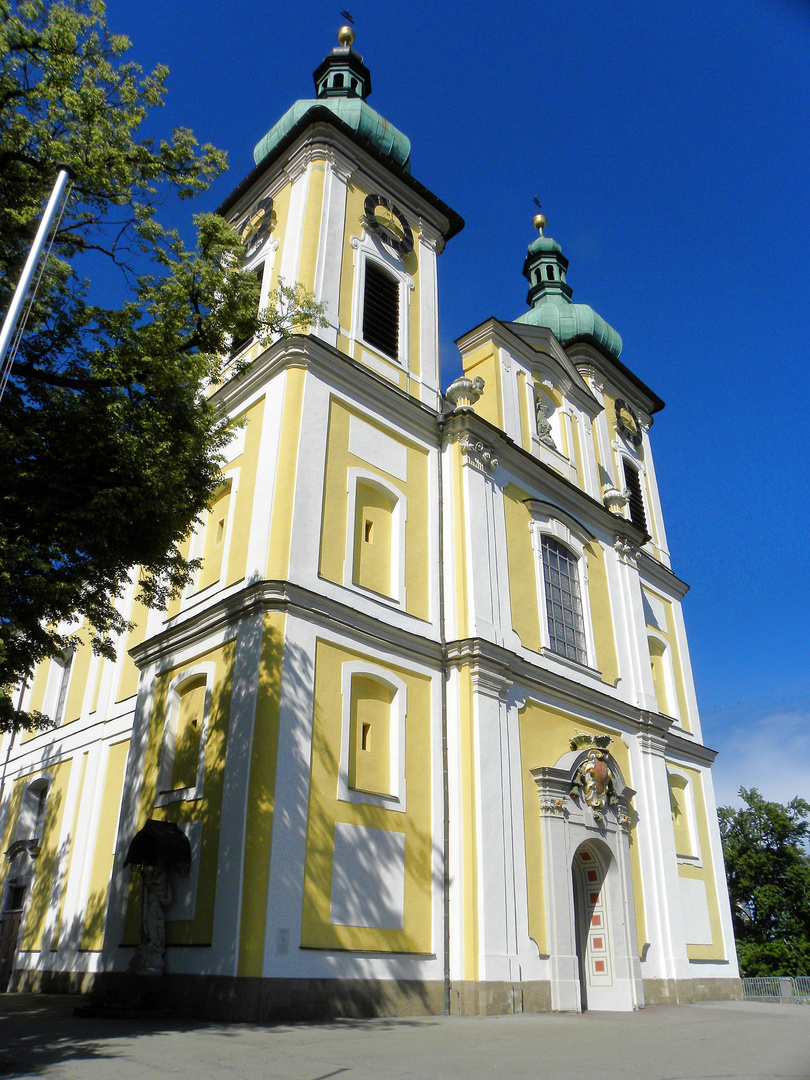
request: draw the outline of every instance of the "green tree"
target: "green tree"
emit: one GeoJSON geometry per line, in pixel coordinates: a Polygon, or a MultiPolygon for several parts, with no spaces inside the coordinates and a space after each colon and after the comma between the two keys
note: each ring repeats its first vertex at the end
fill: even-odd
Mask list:
{"type": "MultiPolygon", "coordinates": [[[[18,683],[39,659],[62,652],[69,640],[57,630],[61,620],[84,616],[94,630],[96,648],[110,656],[111,636],[125,627],[114,607],[132,565],[141,564],[141,595],[149,603],[161,603],[188,579],[190,568],[176,547],[212,498],[228,428],[207,391],[222,381],[231,339],[291,332],[321,319],[320,308],[297,287],[284,290],[278,304],[260,313],[257,279],[243,271],[239,235],[215,215],[195,216],[196,246],[188,249],[179,233],[161,223],[175,202],[202,192],[226,167],[225,155],[181,129],[160,142],[140,133],[164,99],[167,70],[160,66],[150,76],[122,59],[130,42],[108,32],[102,0],[0,0],[0,311],[6,310],[60,163],[67,163],[76,175],[0,407],[0,688],[18,683]]],[[[16,713],[8,690],[0,692],[0,729],[38,721],[16,713]]]]}
{"type": "Polygon", "coordinates": [[[810,975],[810,858],[805,847],[810,831],[810,803],[796,797],[786,805],[765,800],[756,789],[740,788],[739,794],[746,806],[738,810],[728,806],[719,808],[719,819],[740,969],[743,976],[810,975]]]}

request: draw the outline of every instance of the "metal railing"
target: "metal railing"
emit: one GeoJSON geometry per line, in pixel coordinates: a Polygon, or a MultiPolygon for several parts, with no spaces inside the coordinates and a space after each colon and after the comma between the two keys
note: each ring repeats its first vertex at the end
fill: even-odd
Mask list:
{"type": "Polygon", "coordinates": [[[810,977],[806,976],[798,977],[754,977],[742,979],[744,999],[773,1002],[810,1002],[810,977]]]}

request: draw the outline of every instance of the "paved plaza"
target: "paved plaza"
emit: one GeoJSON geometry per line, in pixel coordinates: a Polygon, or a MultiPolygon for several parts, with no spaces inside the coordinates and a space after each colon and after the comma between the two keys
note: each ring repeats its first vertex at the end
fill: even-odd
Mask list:
{"type": "Polygon", "coordinates": [[[579,1080],[582,1076],[607,1080],[716,1080],[808,1080],[810,1076],[810,1005],[730,1002],[651,1008],[634,1013],[544,1014],[485,1017],[420,1017],[270,1026],[149,1019],[100,1019],[73,1016],[77,998],[12,994],[0,996],[0,1077],[42,1077],[69,1080],[138,1080],[161,1076],[205,1080],[227,1076],[237,1080],[401,1080],[430,1080],[434,1078],[536,1080],[579,1080]]]}

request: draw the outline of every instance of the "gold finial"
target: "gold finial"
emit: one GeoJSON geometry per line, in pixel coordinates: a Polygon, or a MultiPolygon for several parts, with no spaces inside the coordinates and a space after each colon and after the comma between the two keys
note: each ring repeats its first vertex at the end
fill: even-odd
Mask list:
{"type": "Polygon", "coordinates": [[[342,26],[338,32],[338,42],[343,46],[351,46],[355,39],[355,33],[352,27],[347,24],[347,25],[342,26]]]}
{"type": "Polygon", "coordinates": [[[533,219],[533,225],[542,236],[543,230],[547,223],[547,218],[541,213],[537,213],[533,219]]]}

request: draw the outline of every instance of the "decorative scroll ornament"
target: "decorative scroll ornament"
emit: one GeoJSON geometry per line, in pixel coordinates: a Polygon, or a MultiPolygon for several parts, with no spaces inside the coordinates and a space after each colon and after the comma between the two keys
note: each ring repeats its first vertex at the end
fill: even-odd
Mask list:
{"type": "Polygon", "coordinates": [[[636,566],[636,560],[639,549],[629,540],[621,536],[617,536],[614,541],[614,548],[622,562],[632,566],[636,566]]]}
{"type": "Polygon", "coordinates": [[[612,741],[611,737],[606,735],[593,736],[587,735],[578,735],[570,740],[571,749],[576,751],[589,746],[587,756],[578,768],[574,776],[571,790],[569,794],[572,799],[582,799],[592,810],[595,822],[602,822],[607,806],[617,806],[619,801],[616,793],[606,748],[612,741]]]}
{"type": "Polygon", "coordinates": [[[539,441],[544,444],[555,450],[557,449],[551,433],[552,429],[548,419],[551,411],[549,407],[543,402],[538,394],[535,398],[535,408],[537,428],[539,441]]]}
{"type": "Polygon", "coordinates": [[[466,459],[466,464],[472,464],[483,470],[490,471],[498,466],[498,459],[494,455],[491,447],[482,441],[474,438],[465,432],[459,439],[459,447],[466,459]]]}
{"type": "Polygon", "coordinates": [[[540,814],[544,816],[564,817],[564,807],[562,799],[547,795],[542,795],[539,797],[540,809],[540,814]]]}
{"type": "Polygon", "coordinates": [[[471,409],[481,396],[485,385],[483,378],[478,376],[471,380],[465,377],[458,378],[451,384],[445,392],[445,397],[453,404],[455,412],[471,409]]]}

